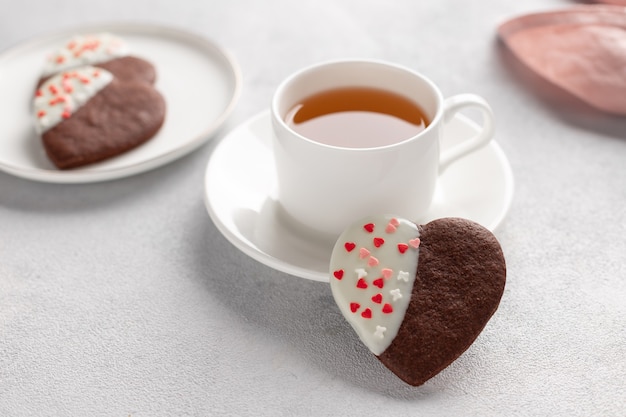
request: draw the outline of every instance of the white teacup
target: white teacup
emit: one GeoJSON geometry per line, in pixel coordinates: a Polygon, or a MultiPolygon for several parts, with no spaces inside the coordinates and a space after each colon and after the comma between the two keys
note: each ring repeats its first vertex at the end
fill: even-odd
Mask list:
{"type": "Polygon", "coordinates": [[[492,139],[494,131],[493,114],[485,100],[474,94],[461,94],[444,99],[439,89],[426,77],[408,68],[385,62],[366,60],[344,60],[319,64],[300,70],[283,81],[272,98],[271,113],[274,135],[273,144],[278,180],[278,201],[289,217],[297,223],[314,230],[336,237],[356,219],[371,215],[391,214],[418,221],[424,216],[431,204],[438,176],[456,160],[484,146],[492,139]],[[304,136],[291,128],[285,120],[289,111],[305,98],[321,92],[344,87],[365,87],[379,89],[398,94],[418,104],[431,122],[425,129],[411,137],[393,144],[374,147],[345,147],[326,144],[304,136]],[[457,111],[468,106],[479,109],[483,115],[482,128],[477,135],[464,141],[440,155],[440,141],[447,124],[457,111]]]}

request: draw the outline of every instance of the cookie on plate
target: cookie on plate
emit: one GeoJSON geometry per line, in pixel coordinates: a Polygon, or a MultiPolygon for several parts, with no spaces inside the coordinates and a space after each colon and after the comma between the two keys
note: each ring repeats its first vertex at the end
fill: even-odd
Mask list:
{"type": "Polygon", "coordinates": [[[49,78],[36,90],[34,102],[34,112],[37,130],[41,135],[45,150],[50,160],[60,169],[69,169],[97,162],[123,153],[143,143],[155,135],[163,123],[166,109],[163,97],[152,85],[144,82],[131,82],[119,80],[109,71],[91,66],[86,66],[58,73],[49,78]]]}
{"type": "Polygon", "coordinates": [[[406,383],[417,386],[422,384],[445,368],[463,353],[474,341],[498,307],[505,286],[506,268],[504,256],[498,241],[490,231],[472,221],[458,218],[442,218],[423,225],[391,216],[373,216],[358,221],[345,230],[335,245],[330,264],[330,285],[339,309],[363,342],[382,363],[406,383]]]}
{"type": "Polygon", "coordinates": [[[60,48],[49,55],[45,62],[41,77],[38,83],[38,87],[49,78],[55,74],[88,65],[103,68],[122,81],[154,83],[156,79],[156,71],[154,66],[144,59],[130,55],[129,48],[125,41],[119,37],[108,33],[78,35],[69,40],[60,48]]]}

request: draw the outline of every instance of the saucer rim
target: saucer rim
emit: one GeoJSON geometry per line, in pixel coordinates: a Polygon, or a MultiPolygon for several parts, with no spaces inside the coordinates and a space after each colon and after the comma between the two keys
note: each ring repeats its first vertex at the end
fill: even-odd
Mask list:
{"type": "MultiPolygon", "coordinates": [[[[223,236],[235,247],[248,256],[264,265],[276,270],[299,278],[328,283],[330,279],[328,275],[284,261],[261,250],[246,237],[233,231],[223,222],[211,203],[208,187],[209,177],[211,173],[212,162],[216,153],[229,138],[238,134],[242,130],[261,119],[270,117],[270,110],[264,110],[246,119],[223,137],[213,150],[208,160],[204,177],[204,203],[210,219],[223,236]]],[[[512,168],[505,153],[494,139],[485,146],[490,147],[494,153],[502,168],[502,175],[505,186],[502,200],[503,206],[499,213],[486,228],[495,233],[503,223],[511,207],[513,199],[515,186],[512,168]]],[[[457,113],[454,117],[464,123],[469,125],[474,129],[479,129],[478,124],[466,116],[457,113]]]]}

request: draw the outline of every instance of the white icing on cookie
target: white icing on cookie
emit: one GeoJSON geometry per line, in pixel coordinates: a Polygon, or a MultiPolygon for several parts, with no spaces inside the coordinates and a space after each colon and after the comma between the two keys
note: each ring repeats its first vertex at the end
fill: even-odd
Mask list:
{"type": "Polygon", "coordinates": [[[52,77],[42,84],[35,94],[34,103],[34,112],[37,132],[42,133],[71,116],[80,107],[112,81],[113,75],[109,72],[100,68],[86,66],[76,69],[60,73],[52,77]]]}
{"type": "Polygon", "coordinates": [[[107,33],[77,36],[68,41],[62,48],[49,55],[44,65],[42,77],[45,77],[59,72],[86,65],[91,65],[108,61],[120,57],[128,55],[128,48],[125,42],[120,38],[107,33]]]}
{"type": "Polygon", "coordinates": [[[409,304],[417,270],[419,251],[419,232],[416,225],[410,221],[389,216],[371,216],[356,222],[344,231],[338,239],[333,251],[330,263],[330,282],[333,295],[343,315],[352,326],[366,346],[376,355],[382,354],[396,336],[409,304]]]}

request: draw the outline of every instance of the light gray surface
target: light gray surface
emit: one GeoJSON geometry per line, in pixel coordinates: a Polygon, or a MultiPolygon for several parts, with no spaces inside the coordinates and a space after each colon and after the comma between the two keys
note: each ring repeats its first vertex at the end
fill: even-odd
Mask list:
{"type": "Polygon", "coordinates": [[[420,388],[407,387],[383,367],[357,339],[334,305],[328,286],[279,273],[248,258],[228,243],[212,224],[203,205],[203,175],[213,144],[163,168],[127,179],[92,185],[54,185],[25,181],[0,172],[0,416],[67,415],[153,416],[256,415],[510,416],[514,415],[611,416],[625,415],[626,396],[626,119],[602,115],[580,104],[566,105],[565,96],[545,86],[530,88],[531,76],[496,42],[495,29],[500,20],[523,13],[572,6],[577,2],[551,0],[413,1],[164,1],[52,2],[0,0],[0,51],[39,34],[87,22],[127,20],[172,24],[206,36],[234,53],[244,75],[244,91],[233,117],[216,139],[268,106],[272,91],[285,76],[303,66],[331,58],[360,57],[389,60],[421,70],[439,84],[445,95],[466,92],[481,93],[493,106],[497,120],[497,139],[511,161],[516,180],[516,196],[509,216],[498,234],[508,262],[508,282],[500,308],[472,347],[447,369],[420,388]]]}

